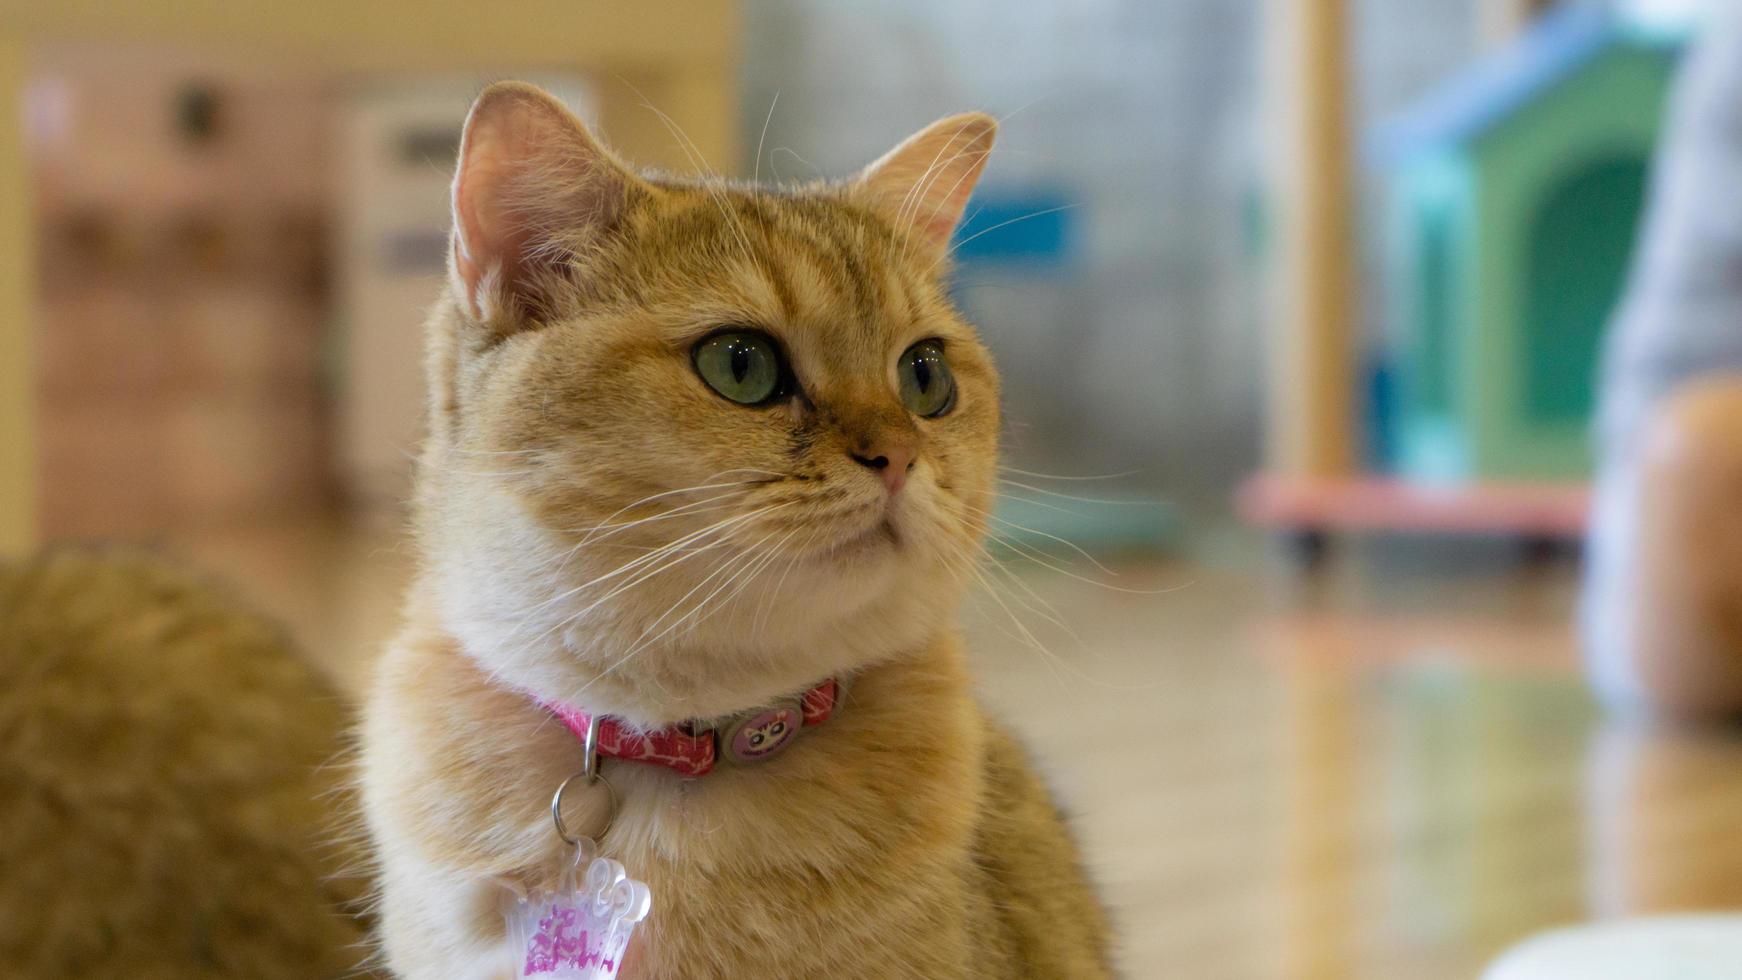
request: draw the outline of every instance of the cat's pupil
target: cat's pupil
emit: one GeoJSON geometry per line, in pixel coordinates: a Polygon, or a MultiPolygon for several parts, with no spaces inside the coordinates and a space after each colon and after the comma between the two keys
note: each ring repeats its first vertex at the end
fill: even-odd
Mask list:
{"type": "Polygon", "coordinates": [[[770,728],[770,734],[777,736],[783,733],[785,727],[783,722],[778,722],[770,728]]]}
{"type": "Polygon", "coordinates": [[[750,370],[751,360],[748,348],[743,346],[738,346],[731,351],[730,369],[735,381],[742,383],[750,370]]]}
{"type": "Polygon", "coordinates": [[[763,734],[759,733],[753,733],[750,738],[750,741],[753,746],[758,746],[763,742],[764,738],[763,734]]]}
{"type": "Polygon", "coordinates": [[[916,358],[914,362],[914,377],[920,391],[925,392],[929,390],[932,378],[932,370],[928,361],[923,358],[916,358]]]}

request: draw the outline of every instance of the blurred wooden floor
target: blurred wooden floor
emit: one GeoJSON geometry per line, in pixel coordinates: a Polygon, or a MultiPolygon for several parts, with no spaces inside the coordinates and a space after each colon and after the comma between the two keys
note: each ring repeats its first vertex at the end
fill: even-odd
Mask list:
{"type": "MultiPolygon", "coordinates": [[[[1118,567],[1117,589],[1172,589],[1159,596],[1109,590],[1039,569],[1011,569],[999,599],[977,599],[969,624],[987,696],[1026,734],[1074,813],[1092,863],[1121,922],[1127,976],[1246,980],[1465,980],[1509,944],[1544,928],[1591,919],[1671,910],[1742,909],[1742,732],[1661,731],[1602,717],[1579,685],[1571,630],[1571,569],[1495,562],[1343,562],[1303,580],[1239,555],[1201,565],[1118,567]]],[[[338,677],[353,684],[394,622],[407,551],[392,535],[307,527],[198,537],[183,548],[203,563],[231,575],[296,627],[338,677]]]]}

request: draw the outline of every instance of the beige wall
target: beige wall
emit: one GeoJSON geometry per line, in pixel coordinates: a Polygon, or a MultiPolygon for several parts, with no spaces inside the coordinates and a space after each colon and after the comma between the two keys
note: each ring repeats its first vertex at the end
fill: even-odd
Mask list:
{"type": "Polygon", "coordinates": [[[27,548],[34,536],[34,517],[36,505],[34,383],[33,364],[32,273],[29,186],[24,149],[17,133],[26,69],[23,41],[0,35],[0,106],[9,107],[5,122],[14,131],[0,138],[0,555],[27,548]]]}
{"type": "Polygon", "coordinates": [[[541,66],[588,72],[601,81],[604,124],[614,143],[636,161],[680,171],[692,169],[692,152],[723,173],[735,171],[740,156],[736,142],[739,15],[735,0],[523,0],[483,8],[473,0],[299,0],[293,3],[236,3],[231,0],[13,0],[0,6],[0,105],[8,107],[0,147],[0,366],[0,555],[27,549],[37,536],[36,374],[31,345],[36,334],[32,215],[29,175],[17,117],[34,52],[49,44],[86,41],[219,48],[243,57],[279,59],[339,73],[541,66]],[[644,101],[661,109],[693,145],[688,153],[644,101]]]}

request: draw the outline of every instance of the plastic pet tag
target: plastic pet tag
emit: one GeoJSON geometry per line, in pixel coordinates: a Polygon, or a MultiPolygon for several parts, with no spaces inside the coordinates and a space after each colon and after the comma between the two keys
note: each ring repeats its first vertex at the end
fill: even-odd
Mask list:
{"type": "Polygon", "coordinates": [[[611,980],[617,976],[635,926],[646,917],[651,907],[650,891],[644,883],[628,878],[621,863],[596,856],[596,846],[585,838],[577,840],[574,860],[551,889],[526,895],[510,894],[503,903],[508,935],[516,960],[514,977],[541,980],[611,980]]]}

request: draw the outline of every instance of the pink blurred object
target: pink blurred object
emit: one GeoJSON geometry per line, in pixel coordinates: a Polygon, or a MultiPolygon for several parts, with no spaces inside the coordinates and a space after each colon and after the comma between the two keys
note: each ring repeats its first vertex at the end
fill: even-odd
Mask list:
{"type": "Polygon", "coordinates": [[[1259,475],[1249,480],[1238,493],[1237,508],[1243,520],[1262,527],[1295,532],[1376,531],[1519,535],[1555,538],[1579,538],[1584,534],[1589,512],[1590,489],[1585,484],[1481,484],[1427,486],[1386,478],[1312,479],[1259,475]]]}

